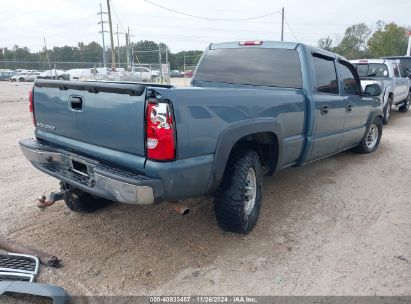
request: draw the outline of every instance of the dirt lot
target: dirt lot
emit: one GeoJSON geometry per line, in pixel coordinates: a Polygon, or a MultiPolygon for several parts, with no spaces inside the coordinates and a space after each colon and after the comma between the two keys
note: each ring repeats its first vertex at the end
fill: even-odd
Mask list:
{"type": "Polygon", "coordinates": [[[217,227],[213,212],[212,200],[208,198],[187,200],[193,213],[181,218],[165,204],[154,207],[140,207],[125,205],[113,205],[96,213],[87,215],[70,212],[63,203],[58,203],[42,212],[33,205],[37,195],[58,189],[58,181],[34,169],[24,158],[18,146],[19,139],[33,137],[33,128],[28,109],[27,92],[31,84],[0,82],[0,126],[1,130],[0,169],[0,233],[21,243],[39,248],[55,254],[64,260],[64,268],[56,270],[42,267],[39,281],[60,285],[75,295],[145,295],[149,294],[176,295],[188,294],[318,295],[411,295],[411,113],[403,114],[394,111],[391,124],[385,128],[379,151],[370,155],[359,155],[347,152],[301,168],[290,168],[265,179],[263,206],[259,223],[249,236],[241,236],[223,232],[217,227]]]}

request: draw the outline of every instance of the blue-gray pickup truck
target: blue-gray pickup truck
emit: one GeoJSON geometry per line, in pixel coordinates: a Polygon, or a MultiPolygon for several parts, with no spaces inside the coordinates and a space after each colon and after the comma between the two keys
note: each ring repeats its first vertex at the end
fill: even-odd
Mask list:
{"type": "Polygon", "coordinates": [[[374,84],[367,86],[362,92],[359,78],[354,68],[347,60],[335,54],[299,43],[256,41],[246,41],[214,44],[210,44],[202,56],[189,87],[181,88],[151,84],[112,82],[80,82],[37,80],[30,95],[30,109],[35,127],[35,139],[23,139],[20,144],[25,157],[39,170],[60,180],[62,196],[70,209],[77,212],[93,211],[111,201],[141,205],[155,204],[165,201],[173,201],[194,197],[213,195],[215,212],[219,226],[226,231],[248,233],[256,225],[262,200],[263,175],[271,175],[277,170],[291,166],[299,166],[351,148],[360,153],[369,153],[377,150],[382,134],[382,105],[375,96],[380,96],[380,87],[374,84]]]}

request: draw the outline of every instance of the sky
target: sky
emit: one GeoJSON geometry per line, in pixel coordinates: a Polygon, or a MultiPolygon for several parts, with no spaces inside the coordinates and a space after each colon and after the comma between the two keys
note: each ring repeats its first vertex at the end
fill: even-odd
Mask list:
{"type": "MultiPolygon", "coordinates": [[[[149,0],[156,4],[192,15],[214,19],[239,19],[250,18],[275,13],[263,18],[248,20],[235,20],[225,21],[194,18],[166,10],[142,0],[111,0],[114,33],[118,23],[120,32],[126,32],[129,26],[132,34],[131,41],[148,40],[167,43],[172,52],[197,49],[202,50],[211,42],[251,40],[281,40],[281,7],[285,9],[284,41],[295,41],[316,45],[320,38],[329,36],[335,40],[341,39],[346,28],[353,24],[363,22],[372,28],[377,21],[394,22],[403,26],[411,26],[411,0],[346,0],[342,1],[330,0],[253,0],[149,0]]],[[[44,37],[48,47],[69,45],[74,46],[80,41],[87,43],[93,41],[101,42],[99,19],[97,12],[102,1],[103,11],[107,11],[106,1],[92,0],[0,0],[0,47],[26,46],[33,51],[42,50],[44,37]]],[[[125,36],[120,34],[120,44],[125,44],[125,36]]],[[[109,35],[105,34],[106,47],[109,43],[109,35]]],[[[107,31],[109,24],[105,24],[107,31]]]]}

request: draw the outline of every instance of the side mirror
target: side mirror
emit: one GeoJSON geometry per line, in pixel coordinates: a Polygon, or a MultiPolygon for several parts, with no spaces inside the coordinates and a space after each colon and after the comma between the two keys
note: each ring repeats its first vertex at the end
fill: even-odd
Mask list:
{"type": "Polygon", "coordinates": [[[369,96],[376,97],[381,95],[381,87],[377,84],[370,84],[366,86],[364,91],[364,95],[369,96]]]}

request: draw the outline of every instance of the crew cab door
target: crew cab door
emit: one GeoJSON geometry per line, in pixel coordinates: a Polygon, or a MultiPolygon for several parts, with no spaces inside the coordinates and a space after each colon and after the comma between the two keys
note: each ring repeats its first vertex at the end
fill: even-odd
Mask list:
{"type": "Polygon", "coordinates": [[[346,102],[346,116],[342,144],[343,149],[351,147],[360,143],[365,132],[369,111],[369,104],[361,98],[361,86],[360,81],[352,65],[345,61],[339,59],[338,66],[340,74],[341,94],[343,95],[346,102]]]}
{"type": "Polygon", "coordinates": [[[312,57],[313,62],[315,91],[314,91],[316,123],[314,132],[313,147],[311,153],[307,160],[310,161],[335,153],[341,150],[342,137],[346,113],[346,98],[340,95],[335,62],[333,58],[314,53],[312,57]]]}
{"type": "Polygon", "coordinates": [[[404,100],[407,96],[408,92],[407,91],[408,78],[403,78],[401,74],[398,66],[396,62],[392,64],[393,68],[394,89],[394,102],[397,103],[404,100]]]}

